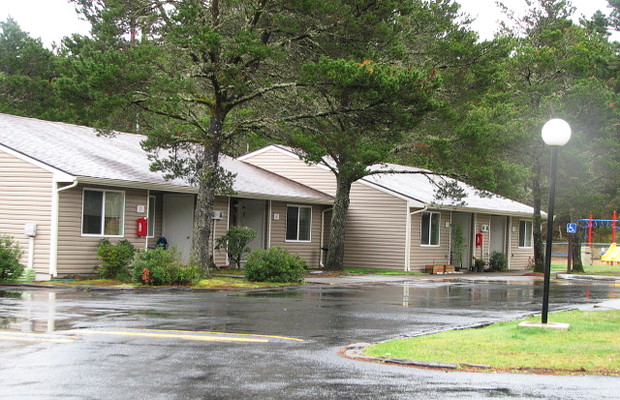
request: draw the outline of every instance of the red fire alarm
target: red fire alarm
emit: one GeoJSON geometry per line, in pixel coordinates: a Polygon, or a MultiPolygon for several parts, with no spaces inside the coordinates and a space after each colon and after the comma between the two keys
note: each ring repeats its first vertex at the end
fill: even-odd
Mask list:
{"type": "Polygon", "coordinates": [[[148,221],[147,219],[142,217],[137,219],[137,236],[142,237],[146,237],[148,233],[148,221]]]}
{"type": "Polygon", "coordinates": [[[475,246],[477,247],[481,247],[483,243],[483,235],[481,232],[477,232],[475,236],[475,246]]]}

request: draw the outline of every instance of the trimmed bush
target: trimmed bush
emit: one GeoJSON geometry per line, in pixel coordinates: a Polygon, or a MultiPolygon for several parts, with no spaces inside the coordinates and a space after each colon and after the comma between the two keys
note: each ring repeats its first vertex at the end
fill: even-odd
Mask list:
{"type": "Polygon", "coordinates": [[[125,239],[120,241],[115,244],[112,243],[106,238],[100,241],[97,248],[97,256],[101,264],[94,269],[102,279],[117,279],[121,281],[129,280],[129,267],[135,255],[135,248],[132,243],[125,239]]]}
{"type": "Polygon", "coordinates": [[[216,239],[216,249],[225,249],[229,257],[229,260],[235,263],[237,269],[240,269],[242,256],[251,250],[247,245],[257,236],[257,232],[251,228],[244,226],[231,226],[226,234],[216,239]]]}
{"type": "Polygon", "coordinates": [[[493,271],[505,271],[507,268],[507,259],[505,254],[498,252],[493,252],[490,257],[489,262],[489,266],[492,272],[493,271]]]}
{"type": "Polygon", "coordinates": [[[156,248],[137,253],[135,260],[132,266],[132,280],[135,282],[152,285],[190,285],[195,283],[202,277],[202,269],[198,266],[184,266],[180,264],[174,251],[169,251],[160,246],[156,248]]]}
{"type": "Polygon", "coordinates": [[[24,270],[24,266],[19,263],[19,259],[22,253],[17,243],[13,241],[13,238],[9,236],[0,235],[0,281],[11,280],[15,280],[20,278],[24,270]]]}
{"type": "Polygon", "coordinates": [[[254,250],[249,256],[244,266],[245,278],[250,281],[259,282],[286,283],[301,283],[307,269],[307,263],[297,255],[292,254],[286,249],[278,247],[274,247],[267,250],[254,250]]]}

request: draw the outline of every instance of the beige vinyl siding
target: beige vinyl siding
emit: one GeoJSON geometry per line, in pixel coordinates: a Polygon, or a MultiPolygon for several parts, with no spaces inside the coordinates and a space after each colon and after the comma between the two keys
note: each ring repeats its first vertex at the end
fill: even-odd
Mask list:
{"type": "Polygon", "coordinates": [[[29,223],[37,224],[37,230],[34,243],[33,265],[37,273],[48,273],[50,262],[51,216],[53,189],[53,178],[52,173],[0,150],[0,234],[6,234],[12,236],[23,252],[20,262],[27,267],[28,260],[29,238],[24,235],[24,224],[29,223]]]}
{"type": "Polygon", "coordinates": [[[475,247],[473,256],[476,258],[482,258],[488,265],[490,254],[490,229],[487,232],[482,232],[481,231],[482,225],[486,225],[490,227],[491,215],[489,214],[476,214],[475,217],[476,224],[474,228],[474,242],[475,240],[475,233],[481,232],[483,237],[482,249],[479,247],[475,247]]]}
{"type": "Polygon", "coordinates": [[[93,273],[95,267],[98,263],[96,256],[96,246],[104,236],[82,236],[82,197],[84,188],[104,190],[121,191],[125,193],[124,236],[109,238],[113,243],[126,238],[139,249],[144,249],[147,245],[147,238],[136,236],[137,230],[136,221],[138,217],[143,217],[144,213],[137,213],[137,205],[146,205],[148,194],[147,190],[139,190],[88,185],[79,185],[75,188],[60,192],[59,211],[58,263],[57,270],[59,276],[70,274],[93,273]]]}
{"type": "MultiPolygon", "coordinates": [[[[213,220],[213,227],[210,245],[212,249],[214,249],[213,244],[213,239],[216,239],[226,234],[229,226],[229,217],[230,213],[229,204],[229,197],[216,197],[214,207],[214,211],[223,211],[223,218],[220,220],[213,220]]],[[[224,250],[213,250],[214,261],[218,266],[226,265],[228,261],[226,251],[224,250]]]]}
{"type": "Polygon", "coordinates": [[[353,183],[351,190],[351,201],[347,218],[347,227],[345,241],[345,252],[344,263],[345,267],[362,267],[404,269],[406,218],[407,203],[405,201],[360,183],[353,183]]]}
{"type": "Polygon", "coordinates": [[[275,149],[268,149],[268,150],[244,159],[243,161],[257,166],[320,191],[334,196],[336,192],[336,187],[334,174],[330,171],[320,167],[307,164],[294,155],[284,153],[275,149]]]}
{"type": "Polygon", "coordinates": [[[297,203],[289,203],[276,201],[272,201],[271,208],[270,222],[271,226],[271,237],[270,239],[271,247],[283,247],[307,261],[309,268],[315,268],[319,267],[320,249],[321,221],[321,212],[327,207],[316,205],[311,206],[297,203]],[[308,206],[312,208],[311,241],[307,242],[303,241],[299,242],[291,241],[286,241],[286,227],[287,205],[296,206],[308,206]],[[274,214],[278,214],[278,219],[274,219],[274,214]]]}
{"type": "MultiPolygon", "coordinates": [[[[510,226],[510,233],[509,264],[510,269],[527,269],[531,257],[532,259],[534,255],[533,247],[529,248],[519,248],[519,221],[524,220],[531,221],[531,219],[525,218],[511,217],[509,222],[510,226]]],[[[532,247],[533,245],[533,239],[532,241],[532,247]]]]}
{"type": "Polygon", "coordinates": [[[450,245],[450,227],[446,227],[446,222],[451,222],[451,213],[447,211],[428,210],[427,212],[434,212],[440,214],[439,229],[439,246],[427,245],[422,245],[421,237],[422,227],[422,213],[418,213],[411,216],[411,256],[410,265],[412,271],[422,271],[426,265],[445,265],[449,263],[450,245]]]}

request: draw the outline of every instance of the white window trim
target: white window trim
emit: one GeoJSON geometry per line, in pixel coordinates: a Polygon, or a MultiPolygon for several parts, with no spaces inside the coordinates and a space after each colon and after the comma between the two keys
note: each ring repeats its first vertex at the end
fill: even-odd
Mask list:
{"type": "Polygon", "coordinates": [[[439,212],[427,211],[420,214],[420,247],[436,248],[441,246],[441,213],[439,212]],[[423,228],[422,223],[423,225],[423,214],[431,214],[429,221],[429,236],[431,236],[431,230],[432,214],[436,214],[439,215],[438,228],[439,229],[438,236],[438,244],[423,244],[422,241],[423,237],[422,236],[423,228]]]}
{"type": "Polygon", "coordinates": [[[311,206],[292,204],[286,204],[286,215],[288,216],[288,207],[298,207],[297,232],[297,238],[299,238],[300,228],[300,220],[299,216],[301,208],[305,208],[310,209],[309,235],[309,240],[301,240],[299,239],[295,240],[291,239],[287,239],[288,217],[286,218],[286,222],[284,234],[285,236],[285,242],[292,243],[308,243],[312,242],[312,229],[313,211],[311,206]]]}
{"type": "Polygon", "coordinates": [[[149,239],[155,238],[155,229],[156,211],[156,207],[157,197],[154,195],[149,195],[148,197],[147,212],[147,238],[151,238],[149,239]],[[151,221],[150,215],[151,213],[150,200],[153,199],[153,220],[151,221]],[[148,234],[151,230],[152,228],[153,235],[148,234]]]}
{"type": "Polygon", "coordinates": [[[519,249],[529,249],[533,248],[533,221],[529,220],[519,220],[517,241],[517,245],[519,249]],[[521,222],[524,222],[525,224],[529,223],[530,225],[529,246],[521,246],[520,240],[521,238],[521,222]]]}
{"type": "MultiPolygon", "coordinates": [[[[105,237],[124,238],[124,226],[126,222],[125,206],[126,202],[126,192],[119,190],[111,190],[95,188],[83,188],[82,195],[82,203],[81,218],[80,229],[82,237],[105,237]],[[105,208],[105,192],[122,193],[122,199],[121,214],[123,217],[123,223],[120,228],[120,235],[107,235],[103,233],[97,234],[89,234],[83,232],[84,226],[84,200],[85,198],[84,193],[87,191],[102,192],[104,196],[102,204],[105,208]]],[[[105,225],[104,222],[105,214],[106,213],[102,212],[102,231],[105,225]]]]}

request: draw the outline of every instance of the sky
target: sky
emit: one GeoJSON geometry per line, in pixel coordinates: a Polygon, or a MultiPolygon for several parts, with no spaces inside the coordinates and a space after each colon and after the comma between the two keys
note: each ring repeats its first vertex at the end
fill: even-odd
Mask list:
{"type": "MultiPolygon", "coordinates": [[[[75,7],[67,0],[0,0],[0,21],[4,21],[10,16],[16,20],[22,29],[35,38],[41,38],[46,47],[51,48],[52,43],[59,43],[62,38],[73,33],[87,34],[90,26],[84,21],[80,20],[75,11],[75,7]]],[[[498,28],[497,21],[503,17],[495,5],[495,0],[456,0],[461,4],[463,11],[469,14],[476,19],[472,26],[480,35],[482,39],[491,39],[498,28]]],[[[590,18],[596,10],[606,11],[607,0],[572,0],[573,5],[577,7],[576,17],[584,15],[590,18]]],[[[525,4],[523,0],[502,0],[506,5],[513,9],[522,9],[525,4]]],[[[620,34],[616,34],[613,39],[620,40],[620,34]]]]}

